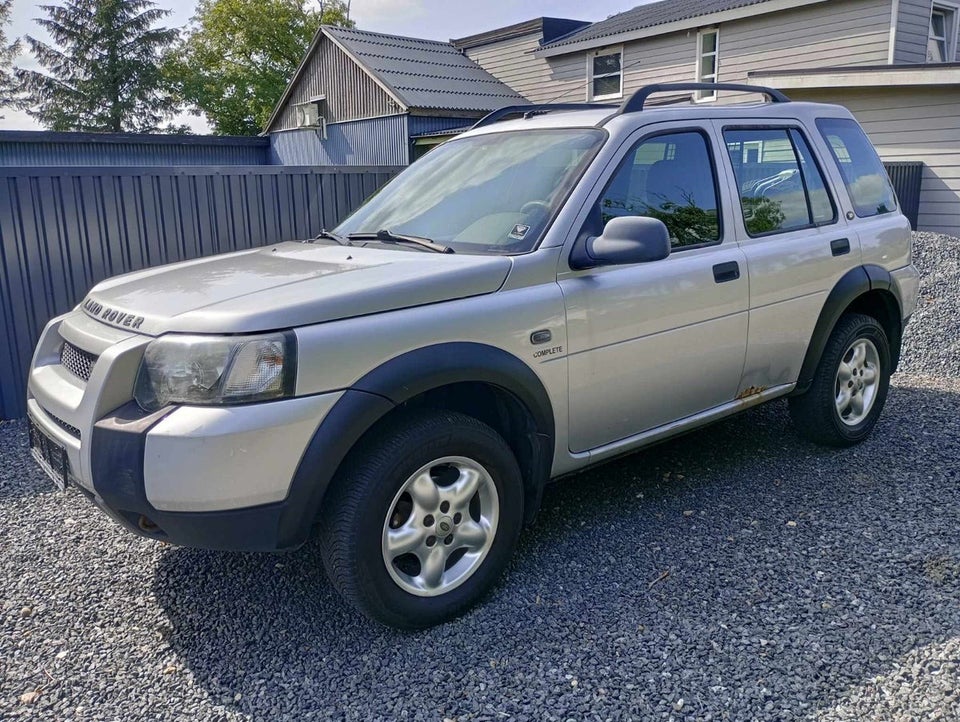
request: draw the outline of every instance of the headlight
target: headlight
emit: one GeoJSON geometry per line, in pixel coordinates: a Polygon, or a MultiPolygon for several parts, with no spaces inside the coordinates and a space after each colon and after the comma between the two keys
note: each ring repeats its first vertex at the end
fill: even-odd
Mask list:
{"type": "Polygon", "coordinates": [[[151,412],[172,403],[205,405],[234,404],[293,396],[296,370],[296,342],[293,333],[275,333],[266,335],[222,337],[174,334],[162,337],[150,343],[141,362],[136,384],[135,399],[142,408],[151,412]]]}

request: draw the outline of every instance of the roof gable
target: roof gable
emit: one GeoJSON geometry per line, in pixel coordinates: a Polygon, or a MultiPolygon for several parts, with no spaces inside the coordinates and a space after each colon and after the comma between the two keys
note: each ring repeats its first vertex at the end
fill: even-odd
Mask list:
{"type": "Polygon", "coordinates": [[[472,111],[490,111],[508,104],[525,103],[525,99],[464,55],[448,42],[403,37],[353,29],[326,26],[322,29],[409,110],[418,109],[472,111]]]}
{"type": "Polygon", "coordinates": [[[406,108],[395,94],[354,59],[333,38],[319,30],[275,107],[264,133],[297,128],[295,106],[323,96],[326,101],[323,111],[328,122],[337,122],[402,113],[406,112],[406,108]]]}
{"type": "Polygon", "coordinates": [[[448,42],[412,38],[324,25],[318,31],[299,67],[287,87],[267,124],[265,132],[273,130],[293,98],[302,78],[316,73],[311,64],[316,63],[325,43],[331,43],[343,53],[356,68],[375,83],[391,100],[401,112],[424,111],[483,114],[507,105],[528,103],[525,99],[464,55],[448,42]]]}

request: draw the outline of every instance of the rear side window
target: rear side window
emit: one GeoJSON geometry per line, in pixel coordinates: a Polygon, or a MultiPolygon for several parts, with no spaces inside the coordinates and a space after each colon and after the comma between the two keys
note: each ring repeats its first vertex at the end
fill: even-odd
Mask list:
{"type": "Polygon", "coordinates": [[[843,177],[856,213],[860,217],[867,217],[894,212],[897,207],[896,197],[887,174],[872,145],[859,125],[855,121],[848,119],[822,118],[817,120],[817,125],[828,145],[843,177]]]}
{"type": "Polygon", "coordinates": [[[649,216],[660,220],[667,226],[674,249],[718,243],[721,236],[718,195],[712,158],[706,137],[698,131],[684,131],[653,136],[637,143],[625,157],[600,199],[595,210],[604,227],[611,218],[626,216],[649,216]]]}
{"type": "Polygon", "coordinates": [[[823,176],[804,137],[795,129],[744,128],[724,130],[724,138],[737,181],[745,228],[751,237],[806,228],[834,222],[836,218],[835,208],[823,176]]]}

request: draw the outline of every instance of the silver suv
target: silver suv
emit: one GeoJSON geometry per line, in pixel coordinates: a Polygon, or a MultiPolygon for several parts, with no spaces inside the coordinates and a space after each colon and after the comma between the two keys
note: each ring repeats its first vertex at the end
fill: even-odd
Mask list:
{"type": "Polygon", "coordinates": [[[407,169],[334,230],[320,237],[128,274],[98,284],[75,310],[48,323],[37,348],[29,379],[28,400],[32,454],[59,485],[73,485],[126,528],[141,535],[182,545],[228,550],[279,550],[297,548],[317,529],[328,578],[348,601],[372,618],[397,627],[424,627],[461,614],[490,588],[507,564],[523,525],[533,519],[547,481],[783,396],[800,433],[815,442],[844,447],[864,440],[878,421],[900,353],[902,331],[916,305],[919,275],[911,263],[911,234],[883,168],[857,121],[842,107],[789,101],[775,89],[686,84],[643,88],[617,108],[610,106],[528,106],[497,111],[407,169]],[[650,104],[649,95],[702,89],[765,92],[771,102],[730,105],[650,104]]]}

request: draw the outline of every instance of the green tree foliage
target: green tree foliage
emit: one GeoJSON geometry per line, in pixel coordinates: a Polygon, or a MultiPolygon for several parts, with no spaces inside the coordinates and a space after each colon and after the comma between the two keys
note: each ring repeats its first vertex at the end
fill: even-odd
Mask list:
{"type": "Polygon", "coordinates": [[[200,0],[196,13],[181,44],[168,55],[164,71],[181,99],[196,112],[205,114],[216,133],[232,135],[255,135],[261,131],[299,65],[320,24],[354,26],[348,17],[346,4],[340,0],[330,0],[314,10],[302,0],[200,0]]]}
{"type": "MultiPolygon", "coordinates": [[[[665,224],[674,247],[684,246],[716,241],[719,237],[719,219],[717,210],[700,208],[690,193],[683,193],[683,204],[661,195],[656,206],[648,202],[626,203],[605,198],[602,216],[604,224],[615,217],[625,215],[645,216],[657,219],[665,224]]],[[[654,193],[650,195],[654,197],[660,195],[654,193]]]]}
{"type": "Polygon", "coordinates": [[[780,202],[767,197],[754,197],[742,196],[741,202],[747,231],[752,235],[760,235],[781,229],[786,218],[785,214],[782,210],[780,202]]]}
{"type": "Polygon", "coordinates": [[[6,36],[5,27],[10,20],[12,0],[0,0],[0,108],[14,104],[16,92],[16,85],[12,69],[12,64],[15,57],[19,52],[19,41],[9,42],[6,36]]]}
{"type": "Polygon", "coordinates": [[[35,20],[51,37],[56,45],[49,45],[29,36],[25,37],[28,47],[44,71],[16,69],[16,77],[23,87],[27,111],[43,125],[56,131],[145,132],[157,130],[161,122],[173,114],[175,107],[169,94],[165,93],[159,63],[165,50],[176,40],[177,31],[156,26],[170,11],[156,8],[152,0],[65,0],[64,4],[38,6],[47,17],[35,20]]]}

